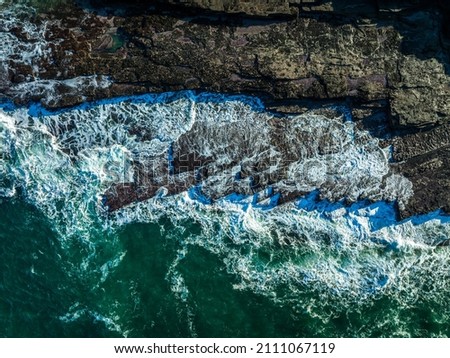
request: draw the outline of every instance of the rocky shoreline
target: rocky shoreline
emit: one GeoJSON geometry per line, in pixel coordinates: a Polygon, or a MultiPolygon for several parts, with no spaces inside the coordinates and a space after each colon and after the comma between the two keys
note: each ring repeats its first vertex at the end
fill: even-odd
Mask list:
{"type": "Polygon", "coordinates": [[[6,97],[19,104],[40,101],[49,108],[67,107],[89,100],[139,93],[192,90],[256,95],[263,100],[267,109],[282,113],[303,113],[313,108],[318,114],[334,111],[336,107],[346,107],[359,127],[367,129],[387,146],[393,145],[392,170],[403,175],[412,182],[414,195],[399,216],[404,217],[440,209],[450,213],[450,84],[450,51],[449,6],[443,1],[354,1],[351,6],[342,1],[193,1],[180,2],[168,1],[150,2],[146,1],[129,1],[126,6],[121,1],[66,2],[33,14],[23,14],[24,19],[36,30],[37,35],[31,36],[28,27],[13,27],[5,29],[19,46],[32,48],[40,40],[48,51],[23,62],[8,56],[0,69],[0,97],[6,97]]]}

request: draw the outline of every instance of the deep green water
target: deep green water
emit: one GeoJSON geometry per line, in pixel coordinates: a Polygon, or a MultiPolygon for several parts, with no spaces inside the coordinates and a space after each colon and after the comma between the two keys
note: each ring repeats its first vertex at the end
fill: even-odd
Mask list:
{"type": "Polygon", "coordinates": [[[120,320],[130,331],[130,336],[145,337],[185,337],[195,335],[206,337],[310,336],[315,335],[314,322],[293,317],[291,309],[277,306],[267,299],[251,293],[233,290],[232,286],[235,281],[232,275],[226,273],[223,263],[204,249],[196,248],[190,252],[181,271],[192,294],[189,305],[181,303],[174,295],[165,277],[177,251],[177,242],[162,235],[158,226],[150,224],[130,224],[119,233],[119,246],[128,252],[116,270],[100,288],[92,289],[97,283],[85,277],[73,277],[65,269],[66,263],[61,258],[63,250],[44,217],[32,207],[17,200],[5,200],[0,205],[0,269],[2,273],[2,283],[0,287],[0,307],[1,335],[11,337],[111,337],[120,336],[91,314],[84,314],[74,322],[65,322],[61,319],[75,303],[92,311],[109,313],[113,305],[115,314],[122,315],[120,320]]]}
{"type": "MultiPolygon", "coordinates": [[[[321,295],[308,292],[299,293],[299,305],[277,304],[267,298],[249,291],[232,289],[237,280],[234,275],[227,273],[223,262],[203,248],[193,247],[186,256],[179,270],[189,288],[189,299],[184,303],[174,293],[166,276],[179,248],[178,241],[161,234],[159,226],[154,224],[130,224],[119,232],[116,248],[127,252],[122,261],[103,283],[98,286],[98,276],[88,274],[77,276],[66,260],[67,254],[44,217],[34,208],[17,199],[3,200],[0,206],[0,270],[1,274],[0,295],[0,335],[6,337],[118,337],[126,330],[129,337],[266,337],[327,336],[415,336],[450,335],[450,323],[447,319],[450,310],[447,304],[442,305],[437,302],[426,302],[425,296],[407,307],[400,307],[397,300],[385,295],[370,304],[338,310],[328,320],[313,317],[302,309],[301,297],[305,295],[320,302],[321,295]],[[112,316],[121,327],[121,334],[107,322],[112,316]]],[[[434,288],[420,287],[425,293],[434,288]]],[[[163,223],[169,231],[170,223],[163,223]]],[[[448,292],[442,292],[445,298],[449,296],[448,292]]],[[[323,302],[325,311],[328,302],[323,302]]]]}

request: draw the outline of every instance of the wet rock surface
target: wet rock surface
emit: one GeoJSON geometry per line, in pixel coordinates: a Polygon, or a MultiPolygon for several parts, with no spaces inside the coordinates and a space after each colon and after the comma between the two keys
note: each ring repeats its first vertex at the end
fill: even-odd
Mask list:
{"type": "Polygon", "coordinates": [[[163,151],[157,155],[135,157],[133,181],[111,186],[106,195],[106,203],[112,211],[126,204],[160,195],[170,195],[189,190],[193,196],[207,202],[219,200],[230,195],[253,197],[254,205],[270,206],[295,199],[299,196],[316,191],[320,191],[319,199],[332,201],[346,200],[349,204],[363,199],[372,200],[397,200],[403,210],[411,194],[410,183],[392,170],[388,163],[388,150],[379,147],[379,140],[356,128],[355,124],[340,117],[331,118],[316,114],[298,115],[278,117],[254,110],[238,101],[217,104],[212,102],[192,104],[190,111],[192,125],[163,151]]]}
{"type": "MultiPolygon", "coordinates": [[[[88,100],[148,92],[159,92],[189,89],[218,92],[254,94],[263,99],[268,109],[283,113],[302,113],[312,108],[325,112],[334,106],[347,106],[358,126],[381,138],[386,146],[393,145],[393,167],[413,182],[414,196],[400,215],[405,216],[441,208],[448,211],[450,202],[448,121],[450,117],[449,52],[450,42],[449,7],[445,1],[355,1],[350,4],[343,1],[188,1],[181,3],[174,1],[129,1],[126,5],[120,1],[98,1],[67,2],[56,10],[22,14],[26,21],[41,31],[38,37],[30,36],[29,28],[16,26],[1,29],[24,48],[32,48],[41,38],[46,52],[24,62],[7,56],[0,69],[0,93],[20,104],[36,100],[51,108],[70,106],[88,100]]],[[[138,200],[140,195],[128,190],[123,196],[138,200]]]]}

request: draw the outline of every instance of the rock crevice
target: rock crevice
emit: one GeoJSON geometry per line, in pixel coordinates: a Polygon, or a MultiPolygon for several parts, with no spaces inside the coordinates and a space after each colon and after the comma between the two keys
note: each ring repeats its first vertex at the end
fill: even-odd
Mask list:
{"type": "Polygon", "coordinates": [[[35,14],[22,14],[23,22],[31,25],[26,28],[5,23],[0,29],[1,39],[11,43],[11,52],[2,56],[0,70],[0,93],[18,103],[41,101],[45,106],[55,108],[73,105],[88,100],[148,92],[178,91],[187,89],[216,92],[253,94],[263,99],[268,109],[286,113],[302,113],[311,108],[326,111],[337,105],[347,106],[357,124],[384,140],[386,145],[393,145],[394,159],[399,161],[398,170],[411,179],[415,196],[404,215],[408,215],[442,208],[448,211],[450,200],[450,184],[446,178],[448,171],[448,121],[450,117],[449,5],[444,1],[401,0],[397,1],[316,1],[236,1],[128,1],[126,5],[121,1],[74,1],[66,0],[63,7],[55,9],[41,9],[35,14]],[[15,52],[28,51],[27,61],[19,61],[15,52]],[[424,203],[426,197],[435,197],[424,203]]]}

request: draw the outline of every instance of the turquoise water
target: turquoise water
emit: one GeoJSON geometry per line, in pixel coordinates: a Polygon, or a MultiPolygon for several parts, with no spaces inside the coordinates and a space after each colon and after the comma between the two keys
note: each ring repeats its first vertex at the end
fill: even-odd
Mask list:
{"type": "MultiPolygon", "coordinates": [[[[371,337],[433,337],[450,335],[450,250],[435,246],[450,237],[450,218],[439,211],[397,222],[395,208],[407,204],[413,190],[409,180],[390,171],[390,149],[382,146],[379,140],[358,129],[344,108],[341,115],[330,119],[312,111],[300,116],[278,116],[265,112],[262,103],[256,98],[205,93],[181,92],[110,99],[52,112],[35,103],[20,109],[4,101],[0,109],[0,336],[7,337],[371,337]],[[120,183],[134,181],[136,164],[151,164],[169,171],[173,163],[173,149],[182,138],[200,155],[212,158],[208,166],[211,175],[196,186],[171,196],[162,188],[168,183],[158,170],[153,173],[162,187],[153,197],[109,213],[105,206],[105,194],[120,183]],[[276,183],[251,193],[252,181],[237,175],[250,160],[263,162],[269,152],[276,183]],[[278,190],[308,193],[280,206],[278,190]],[[276,133],[276,124],[280,122],[285,130],[276,133]],[[231,185],[237,193],[228,193],[231,185]],[[291,161],[284,166],[287,155],[291,161]]],[[[0,12],[0,65],[7,69],[9,61],[21,61],[34,68],[48,54],[41,27],[26,22],[27,10],[19,10],[31,40],[23,43],[9,31],[14,26],[16,9],[0,12]]],[[[17,91],[45,92],[44,102],[53,100],[55,82],[36,79],[17,91]]],[[[71,89],[88,85],[109,86],[110,80],[87,77],[62,82],[71,89]]]]}

